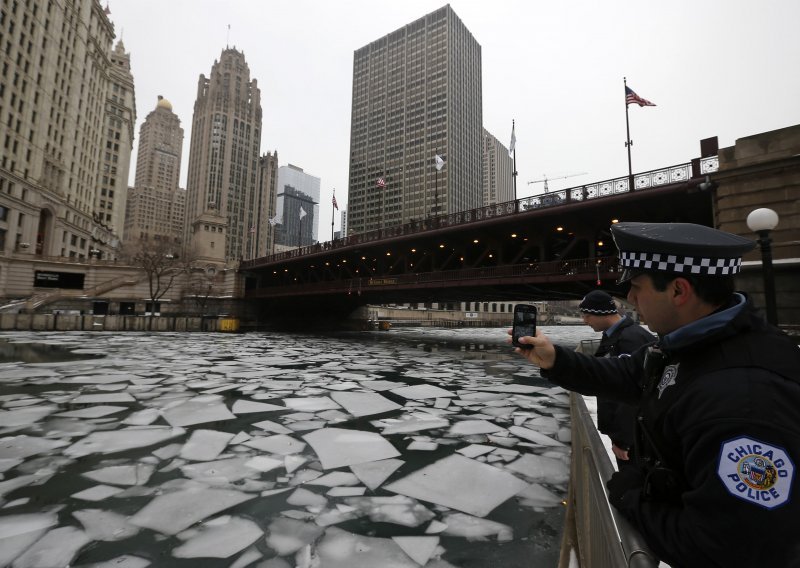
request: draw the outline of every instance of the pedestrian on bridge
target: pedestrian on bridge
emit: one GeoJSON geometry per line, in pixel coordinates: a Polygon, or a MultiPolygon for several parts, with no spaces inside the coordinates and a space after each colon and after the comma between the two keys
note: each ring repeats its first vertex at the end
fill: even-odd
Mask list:
{"type": "MultiPolygon", "coordinates": [[[[579,310],[584,323],[597,332],[602,332],[600,343],[594,353],[595,357],[613,357],[628,356],[642,346],[655,343],[656,338],[631,318],[625,315],[620,315],[618,308],[611,295],[603,291],[593,290],[588,293],[579,304],[579,310]]],[[[599,397],[597,403],[597,416],[598,430],[609,437],[612,443],[612,451],[616,459],[618,469],[631,465],[635,465],[631,459],[633,452],[636,409],[633,405],[599,397]]]]}
{"type": "Polygon", "coordinates": [[[624,272],[620,281],[630,281],[628,299],[659,338],[657,343],[621,358],[596,358],[556,346],[540,331],[533,337],[524,337],[519,341],[532,347],[515,349],[542,369],[542,376],[564,387],[583,394],[606,397],[638,406],[635,447],[636,466],[614,473],[607,485],[609,501],[638,529],[653,552],[672,567],[751,566],[800,567],[800,485],[797,468],[800,461],[800,352],[797,343],[763,319],[743,294],[734,292],[734,275],[740,271],[742,254],[753,249],[756,243],[742,237],[698,225],[682,224],[619,223],[611,227],[624,272]]]}

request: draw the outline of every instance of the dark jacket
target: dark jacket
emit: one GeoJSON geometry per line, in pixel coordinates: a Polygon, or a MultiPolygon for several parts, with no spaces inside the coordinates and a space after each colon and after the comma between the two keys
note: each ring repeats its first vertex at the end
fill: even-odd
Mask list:
{"type": "Polygon", "coordinates": [[[541,375],[560,385],[580,393],[642,403],[637,420],[637,465],[641,470],[641,485],[626,488],[618,508],[640,531],[653,552],[674,568],[685,567],[775,566],[800,568],[800,480],[800,349],[793,340],[763,320],[739,294],[737,303],[661,338],[657,346],[639,350],[630,357],[613,359],[589,357],[558,347],[555,366],[541,375]]]}
{"type": "MultiPolygon", "coordinates": [[[[597,404],[598,430],[609,437],[614,445],[625,450],[631,450],[634,444],[634,428],[636,417],[636,410],[635,406],[600,397],[597,404]]],[[[656,337],[634,322],[631,318],[625,317],[609,336],[604,332],[600,344],[595,353],[595,357],[618,357],[622,355],[628,355],[645,345],[655,343],[656,337]]]]}

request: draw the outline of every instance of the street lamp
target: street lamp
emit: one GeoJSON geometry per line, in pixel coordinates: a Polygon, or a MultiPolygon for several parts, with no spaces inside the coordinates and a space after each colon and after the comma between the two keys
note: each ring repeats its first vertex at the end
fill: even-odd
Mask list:
{"type": "Polygon", "coordinates": [[[749,214],[746,221],[748,227],[759,235],[758,242],[760,246],[762,258],[762,267],[767,321],[774,325],[778,324],[776,304],[776,297],[772,257],[770,233],[778,224],[779,218],[776,212],[768,208],[759,208],[749,214]]]}

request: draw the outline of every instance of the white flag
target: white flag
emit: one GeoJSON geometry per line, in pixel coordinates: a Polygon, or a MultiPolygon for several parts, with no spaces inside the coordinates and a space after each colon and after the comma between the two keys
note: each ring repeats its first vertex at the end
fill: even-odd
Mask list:
{"type": "Polygon", "coordinates": [[[512,131],[510,143],[508,153],[509,153],[509,157],[513,157],[513,154],[515,149],[516,141],[515,130],[515,126],[512,125],[512,131]]]}
{"type": "Polygon", "coordinates": [[[276,214],[274,217],[269,219],[269,221],[270,225],[274,227],[274,226],[280,222],[280,214],[276,214]]]}
{"type": "Polygon", "coordinates": [[[305,210],[304,210],[301,205],[299,213],[299,218],[302,219],[307,214],[305,210]]]}
{"type": "Polygon", "coordinates": [[[444,167],[445,163],[445,162],[437,153],[435,156],[435,163],[437,171],[439,171],[444,167]]]}

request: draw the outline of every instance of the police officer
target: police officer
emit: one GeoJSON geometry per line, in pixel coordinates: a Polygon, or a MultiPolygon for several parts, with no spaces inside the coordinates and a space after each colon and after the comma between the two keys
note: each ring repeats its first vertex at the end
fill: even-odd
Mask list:
{"type": "MultiPolygon", "coordinates": [[[[595,357],[613,357],[626,356],[642,346],[654,343],[656,338],[629,317],[620,315],[613,299],[607,292],[594,290],[588,293],[579,304],[579,311],[584,322],[596,332],[602,332],[600,344],[594,353],[595,357]]],[[[598,430],[609,437],[612,443],[612,451],[615,456],[618,469],[632,464],[631,458],[634,439],[634,430],[636,411],[635,406],[598,397],[597,410],[598,430]]]]}
{"type": "Polygon", "coordinates": [[[800,484],[797,471],[800,455],[800,349],[790,338],[763,320],[743,294],[733,292],[733,275],[740,271],[741,256],[755,245],[748,239],[706,227],[689,224],[620,223],[611,227],[624,272],[621,281],[631,281],[628,297],[660,340],[623,358],[594,358],[552,344],[544,334],[520,339],[534,348],[516,350],[541,368],[543,377],[577,392],[638,404],[635,453],[637,467],[615,472],[607,484],[609,501],[637,527],[656,556],[674,567],[749,566],[800,567],[800,484]]]}

